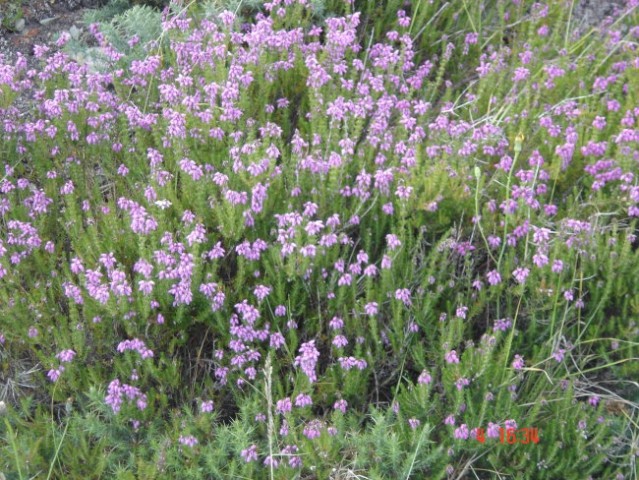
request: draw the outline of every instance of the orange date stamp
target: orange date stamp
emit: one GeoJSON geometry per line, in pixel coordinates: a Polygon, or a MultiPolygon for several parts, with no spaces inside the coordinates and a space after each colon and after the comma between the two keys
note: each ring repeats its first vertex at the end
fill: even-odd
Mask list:
{"type": "MultiPolygon", "coordinates": [[[[502,444],[507,444],[511,445],[518,444],[535,444],[539,443],[539,428],[522,428],[518,429],[512,428],[507,428],[499,427],[499,442],[502,444]]],[[[484,428],[477,428],[475,431],[476,440],[483,444],[486,440],[486,433],[484,428]]],[[[494,437],[494,435],[489,435],[489,437],[494,437]]]]}

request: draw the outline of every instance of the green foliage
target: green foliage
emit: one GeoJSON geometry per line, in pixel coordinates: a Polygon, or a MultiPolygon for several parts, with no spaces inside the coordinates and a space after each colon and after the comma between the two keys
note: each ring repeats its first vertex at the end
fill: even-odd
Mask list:
{"type": "MultiPolygon", "coordinates": [[[[38,250],[11,268],[0,288],[0,388],[0,399],[6,403],[0,427],[0,472],[12,478],[82,479],[331,478],[536,478],[612,478],[635,465],[639,394],[632,379],[637,378],[639,295],[635,286],[639,268],[635,222],[627,215],[628,199],[612,184],[593,189],[596,179],[584,170],[593,161],[580,151],[588,142],[609,140],[621,129],[622,114],[637,105],[637,75],[629,69],[609,92],[592,93],[592,84],[633,53],[613,49],[595,32],[573,41],[565,5],[550,3],[545,19],[531,14],[532,2],[329,1],[312,3],[310,11],[295,4],[285,19],[271,13],[273,25],[305,29],[352,10],[361,11],[360,44],[371,45],[398,28],[397,11],[403,7],[412,18],[407,30],[416,46],[416,61],[433,60],[422,90],[409,95],[432,103],[419,119],[429,129],[410,169],[393,159],[397,182],[387,197],[376,191],[368,203],[343,191],[359,174],[376,172],[392,149],[365,143],[372,117],[331,119],[322,110],[348,93],[337,76],[321,87],[309,88],[309,67],[294,46],[286,72],[271,68],[292,52],[265,49],[241,66],[255,80],[236,94],[236,104],[250,119],[239,124],[190,115],[179,101],[170,108],[184,116],[186,136],[163,150],[161,167],[150,166],[148,150],[161,148],[170,119],[160,115],[163,96],[156,73],[133,86],[115,74],[107,92],[123,107],[135,104],[140,115],[158,115],[157,126],[130,128],[123,117],[93,129],[110,133],[109,142],[85,143],[64,133],[71,121],[87,136],[101,111],[66,111],[47,120],[58,129],[51,142],[26,142],[18,154],[15,139],[0,144],[7,163],[51,198],[53,215],[29,216],[30,188],[9,190],[13,215],[33,223],[55,251],[38,250]],[[240,255],[237,245],[275,236],[279,228],[276,215],[303,211],[313,201],[322,220],[339,211],[336,244],[317,257],[268,248],[256,262],[240,255]],[[284,335],[282,349],[255,348],[261,362],[251,381],[231,371],[226,385],[215,374],[230,364],[219,355],[233,340],[229,319],[260,284],[273,289],[259,305],[261,327],[284,335]],[[227,300],[219,310],[197,290],[189,304],[176,305],[171,276],[156,277],[152,299],[137,287],[146,278],[135,270],[136,261],[170,255],[174,240],[193,258],[192,285],[214,281],[227,300]],[[75,256],[94,269],[105,252],[111,252],[135,288],[126,296],[74,302],[65,290],[81,278],[69,266],[75,256]],[[292,141],[296,134],[305,139],[321,138],[322,160],[344,149],[344,138],[360,138],[348,160],[317,175],[302,167],[292,141]],[[509,421],[539,431],[539,443],[510,445],[493,435],[484,442],[458,436],[461,426],[484,428],[509,421]],[[147,397],[144,410],[127,401],[117,413],[105,403],[110,381],[134,382],[147,397]],[[268,181],[268,195],[250,226],[243,207],[226,201],[226,191],[249,192],[268,181]],[[541,252],[534,227],[547,227],[554,241],[547,243],[548,266],[531,269],[524,283],[513,280],[511,274],[541,252]],[[351,265],[362,251],[379,270],[379,276],[341,284],[340,259],[351,265]],[[133,232],[131,215],[119,205],[122,197],[146,206],[158,225],[144,236],[133,232]],[[312,384],[294,363],[303,343],[313,340],[319,352],[318,381],[312,384]],[[539,122],[550,116],[560,130],[576,129],[575,155],[567,166],[556,152],[566,137],[552,136],[539,122]],[[224,189],[194,179],[179,164],[186,156],[206,171],[228,175],[224,189]],[[232,152],[245,146],[242,161],[258,165],[274,147],[280,155],[256,176],[233,165],[232,152]],[[115,352],[118,343],[142,337],[156,355],[143,359],[134,351],[115,352]],[[54,384],[45,377],[65,348],[78,354],[54,384]],[[276,412],[278,400],[313,392],[313,404],[276,412]],[[541,201],[557,208],[553,216],[526,202],[522,187],[538,188],[541,201]],[[207,229],[205,243],[187,241],[194,228],[182,217],[187,209],[207,229]],[[494,128],[469,154],[462,151],[482,124],[494,128]],[[530,77],[521,81],[512,78],[526,50],[537,52],[526,64],[530,77]],[[336,346],[332,318],[341,317],[347,345],[336,346]],[[364,360],[368,368],[345,370],[338,360],[350,357],[364,360]],[[303,467],[291,467],[285,448],[295,444],[303,467]],[[258,462],[245,462],[241,455],[254,444],[259,450],[258,462]],[[489,287],[484,279],[492,269],[501,273],[502,282],[489,287]],[[273,473],[263,462],[270,452],[282,463],[273,473]],[[271,138],[257,128],[271,123],[283,132],[271,138]],[[218,242],[227,249],[219,258],[204,257],[218,242]],[[400,287],[412,293],[410,305],[393,296],[400,287]],[[488,50],[496,67],[478,75],[488,50]],[[606,116],[609,124],[597,132],[590,126],[598,116],[606,116]],[[449,113],[460,129],[437,128],[449,113]],[[215,127],[224,133],[223,138],[197,138],[215,127]],[[546,66],[565,69],[565,75],[552,80],[546,66]],[[399,185],[413,188],[408,199],[394,194],[399,185]],[[68,179],[74,181],[74,194],[58,194],[68,179]],[[402,246],[389,248],[388,233],[397,234],[402,246]],[[535,33],[544,23],[554,27],[546,38],[535,33]],[[542,166],[528,163],[537,152],[548,161],[542,166]],[[517,171],[530,168],[531,180],[525,185],[517,171]],[[200,408],[205,399],[215,400],[213,413],[200,408]],[[477,33],[478,41],[465,47],[466,33],[477,33]],[[611,97],[619,101],[618,113],[608,112],[611,97]],[[237,143],[229,136],[240,129],[245,137],[237,143]],[[282,97],[291,101],[287,107],[272,108],[282,97]],[[169,181],[158,181],[158,168],[165,170],[169,181]],[[515,227],[529,226],[512,242],[515,227]],[[504,216],[509,200],[519,208],[504,216]],[[160,203],[147,199],[149,185],[160,203]],[[286,306],[286,315],[275,314],[276,306],[286,306]],[[347,401],[346,414],[334,405],[347,401]],[[314,440],[305,429],[319,428],[314,440]],[[558,259],[566,268],[550,270],[558,259]],[[63,154],[51,155],[53,142],[63,154]],[[379,312],[365,312],[374,301],[379,312]],[[499,165],[507,155],[513,166],[499,165]]],[[[152,54],[164,69],[184,61],[182,42],[192,41],[190,30],[161,31],[161,13],[150,7],[113,0],[104,8],[87,14],[86,23],[98,23],[109,42],[126,56],[115,63],[101,56],[95,70],[112,73],[152,54]],[[135,34],[141,43],[128,45],[135,34]]],[[[209,2],[191,5],[191,12],[224,27],[218,16],[224,10],[238,11],[240,23],[265,10],[262,2],[209,2]]],[[[229,42],[214,63],[193,64],[188,72],[204,84],[227,81],[232,53],[249,47],[229,42]]],[[[633,152],[610,140],[605,153],[628,172],[638,172],[633,152]]],[[[67,77],[54,75],[42,83],[43,95],[76,88],[67,77]]],[[[294,224],[289,240],[299,246],[316,244],[317,235],[294,224]]],[[[393,116],[384,130],[393,131],[393,149],[412,134],[393,116]]],[[[374,102],[397,89],[389,82],[368,94],[374,102]]],[[[89,46],[84,38],[66,46],[75,59],[89,46]]],[[[347,60],[373,61],[364,53],[347,52],[347,60]]],[[[358,85],[363,81],[357,71],[342,80],[358,85]]],[[[99,93],[87,88],[90,100],[97,100],[99,93]]]]}
{"type": "Polygon", "coordinates": [[[0,28],[10,31],[14,31],[15,29],[16,22],[23,18],[22,4],[23,0],[0,0],[0,28]]]}
{"type": "MultiPolygon", "coordinates": [[[[101,9],[89,10],[84,14],[83,21],[87,27],[95,23],[107,40],[123,57],[120,61],[121,66],[128,68],[132,61],[141,59],[148,54],[147,46],[154,42],[156,50],[162,48],[161,12],[147,4],[140,4],[130,5],[129,0],[112,0],[101,9]],[[136,39],[134,43],[130,43],[132,39],[136,39]]],[[[102,48],[93,45],[94,41],[88,33],[77,38],[73,38],[65,46],[66,52],[73,58],[82,63],[87,63],[97,70],[103,71],[107,69],[108,60],[102,48]]]]}

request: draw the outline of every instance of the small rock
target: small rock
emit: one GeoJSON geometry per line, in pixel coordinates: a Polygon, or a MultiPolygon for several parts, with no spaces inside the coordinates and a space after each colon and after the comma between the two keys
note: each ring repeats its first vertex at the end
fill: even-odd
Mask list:
{"type": "Polygon", "coordinates": [[[48,17],[50,18],[45,18],[40,20],[39,23],[44,26],[45,26],[51,23],[59,17],[48,17]]]}
{"type": "Polygon", "coordinates": [[[25,29],[26,23],[24,19],[21,18],[17,20],[14,25],[14,30],[19,33],[23,32],[25,29]]]}
{"type": "Polygon", "coordinates": [[[78,40],[81,33],[81,29],[78,28],[74,25],[72,25],[69,29],[69,33],[72,39],[74,40],[78,40]]]}

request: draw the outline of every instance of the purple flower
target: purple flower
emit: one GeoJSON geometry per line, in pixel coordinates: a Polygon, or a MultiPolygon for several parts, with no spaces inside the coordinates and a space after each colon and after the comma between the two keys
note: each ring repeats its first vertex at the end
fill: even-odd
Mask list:
{"type": "Polygon", "coordinates": [[[334,409],[343,412],[341,413],[346,413],[347,408],[348,404],[345,400],[341,399],[335,402],[333,407],[334,409]]]}
{"type": "Polygon", "coordinates": [[[520,355],[515,355],[514,360],[512,364],[513,369],[518,370],[522,370],[520,369],[524,368],[525,364],[523,357],[520,355]]]}
{"type": "Polygon", "coordinates": [[[136,351],[143,359],[151,358],[155,355],[152,350],[148,349],[143,341],[136,338],[130,340],[126,340],[120,343],[117,348],[118,352],[124,352],[128,350],[136,351]]]}
{"type": "Polygon", "coordinates": [[[553,352],[552,356],[557,362],[561,362],[564,358],[565,354],[565,349],[558,349],[557,351],[553,352]]]}
{"type": "Polygon", "coordinates": [[[56,356],[62,363],[67,363],[71,362],[76,355],[75,351],[68,349],[70,350],[64,350],[58,353],[56,356]]]}
{"type": "Polygon", "coordinates": [[[319,352],[315,346],[315,340],[310,341],[302,344],[300,348],[300,354],[295,359],[294,365],[301,368],[308,378],[311,383],[314,383],[317,379],[315,370],[319,356],[319,352]]]}
{"type": "Polygon", "coordinates": [[[354,357],[350,356],[351,357],[342,357],[338,358],[338,362],[343,370],[348,371],[352,369],[352,368],[356,368],[361,371],[367,367],[367,362],[362,359],[358,359],[354,357]]]}
{"type": "Polygon", "coordinates": [[[214,408],[214,404],[213,401],[208,400],[210,401],[202,401],[200,405],[200,412],[203,413],[208,413],[212,412],[214,408]]]}
{"type": "Polygon", "coordinates": [[[302,465],[302,459],[297,455],[293,455],[299,451],[298,446],[292,445],[288,445],[282,450],[281,454],[289,458],[288,463],[291,468],[300,468],[302,465]]]}
{"type": "Polygon", "coordinates": [[[418,428],[421,422],[417,419],[415,418],[410,418],[408,421],[410,428],[414,430],[414,429],[418,428]]]}
{"type": "Polygon", "coordinates": [[[531,271],[527,268],[523,267],[519,267],[513,271],[513,275],[516,281],[521,284],[525,282],[530,272],[531,271]]]}
{"type": "Polygon", "coordinates": [[[303,430],[303,434],[310,440],[317,438],[321,435],[321,431],[322,423],[318,420],[312,420],[305,426],[303,430]]]}
{"type": "Polygon", "coordinates": [[[312,405],[312,399],[309,395],[305,394],[300,394],[296,397],[295,402],[295,406],[301,408],[312,405]]]}
{"type": "Polygon", "coordinates": [[[370,302],[365,305],[364,308],[365,313],[370,316],[373,316],[377,314],[379,310],[377,302],[370,302]]]}
{"type": "Polygon", "coordinates": [[[467,314],[468,310],[468,307],[461,305],[463,306],[459,306],[456,310],[456,317],[460,318],[461,319],[466,319],[467,314]]]}
{"type": "Polygon", "coordinates": [[[198,440],[193,436],[188,435],[190,436],[180,436],[178,440],[180,444],[191,448],[198,444],[198,440]]]}
{"type": "Polygon", "coordinates": [[[456,350],[452,350],[448,352],[447,352],[444,357],[447,363],[452,364],[456,364],[460,363],[456,350]]]}
{"type": "Polygon", "coordinates": [[[500,435],[500,429],[499,425],[492,422],[489,422],[487,430],[487,434],[488,438],[498,438],[500,435]]]}
{"type": "Polygon", "coordinates": [[[257,450],[257,446],[254,444],[249,447],[248,448],[241,451],[241,456],[247,464],[248,463],[254,461],[256,461],[258,458],[257,450]]]}
{"type": "Polygon", "coordinates": [[[468,386],[470,382],[469,379],[468,379],[464,377],[460,377],[456,382],[456,387],[459,391],[463,390],[464,387],[468,386]]]}
{"type": "Polygon", "coordinates": [[[276,413],[278,413],[282,414],[289,413],[292,409],[292,404],[291,399],[287,397],[281,400],[277,400],[275,409],[276,413]]]}
{"type": "Polygon", "coordinates": [[[509,329],[511,327],[512,323],[510,319],[497,319],[494,324],[493,329],[495,331],[505,331],[509,329]]]}
{"type": "Polygon", "coordinates": [[[275,333],[271,333],[269,346],[274,349],[277,350],[281,348],[285,343],[285,339],[283,335],[279,332],[273,332],[275,333]]]}
{"type": "Polygon", "coordinates": [[[59,368],[57,369],[52,369],[47,373],[47,377],[49,378],[51,382],[56,382],[59,377],[64,370],[64,366],[59,366],[59,368]]]}
{"type": "Polygon", "coordinates": [[[288,423],[285,419],[283,420],[282,421],[281,426],[279,432],[280,436],[284,437],[288,435],[289,433],[289,427],[288,423]]]}
{"type": "Polygon", "coordinates": [[[403,301],[404,305],[408,306],[412,305],[410,290],[405,288],[404,289],[400,289],[396,290],[395,295],[395,299],[403,301]]]}
{"type": "Polygon", "coordinates": [[[394,208],[392,203],[387,203],[382,206],[382,210],[384,214],[389,215],[393,215],[394,211],[394,208]]]}
{"type": "Polygon", "coordinates": [[[260,301],[264,300],[265,297],[269,295],[272,289],[270,287],[262,285],[259,285],[254,288],[253,294],[258,298],[259,302],[260,301]]]}
{"type": "Polygon", "coordinates": [[[513,76],[513,81],[515,82],[519,82],[524,80],[528,78],[530,74],[530,72],[527,68],[523,67],[518,67],[515,71],[515,72],[513,76]]]}
{"type": "Polygon", "coordinates": [[[463,424],[459,426],[461,427],[456,428],[453,435],[455,439],[461,439],[465,440],[469,438],[470,434],[469,427],[465,424],[463,424]]]}
{"type": "Polygon", "coordinates": [[[425,369],[419,376],[417,382],[418,384],[423,385],[427,385],[431,383],[432,381],[432,377],[425,369]]]}
{"type": "Polygon", "coordinates": [[[329,322],[329,327],[333,330],[338,330],[344,327],[344,323],[342,318],[340,317],[334,316],[329,322]]]}
{"type": "Polygon", "coordinates": [[[553,273],[560,273],[563,269],[564,265],[562,261],[560,260],[555,260],[553,263],[552,268],[551,268],[553,273]]]}
{"type": "Polygon", "coordinates": [[[336,335],[333,340],[332,343],[336,348],[341,348],[345,347],[349,343],[346,337],[342,335],[336,335]]]}
{"type": "Polygon", "coordinates": [[[501,277],[498,271],[497,270],[493,270],[489,272],[488,271],[487,277],[488,283],[492,286],[497,285],[497,284],[501,283],[501,277]]]}
{"type": "Polygon", "coordinates": [[[136,387],[121,383],[117,378],[109,384],[107,391],[107,395],[105,399],[106,404],[112,408],[113,413],[118,413],[125,398],[131,401],[135,400],[139,410],[144,410],[147,405],[147,397],[136,387]]]}
{"type": "Polygon", "coordinates": [[[395,234],[389,234],[387,235],[386,236],[386,241],[389,248],[392,251],[398,248],[402,244],[401,242],[395,234]]]}

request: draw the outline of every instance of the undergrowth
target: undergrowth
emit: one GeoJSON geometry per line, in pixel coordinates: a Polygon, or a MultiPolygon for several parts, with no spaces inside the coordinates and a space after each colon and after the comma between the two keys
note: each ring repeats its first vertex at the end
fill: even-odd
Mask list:
{"type": "Polygon", "coordinates": [[[60,37],[54,46],[34,48],[42,68],[30,71],[24,58],[0,67],[2,175],[0,193],[0,471],[8,479],[274,478],[283,479],[533,478],[537,479],[636,478],[639,435],[639,338],[638,167],[639,28],[636,2],[631,1],[599,26],[585,31],[572,14],[574,2],[488,1],[423,2],[179,2],[160,12],[144,6],[89,13],[90,38],[60,37]],[[14,105],[27,94],[37,105],[27,114],[14,105]],[[100,61],[88,61],[77,52],[88,46],[100,61]]]}

